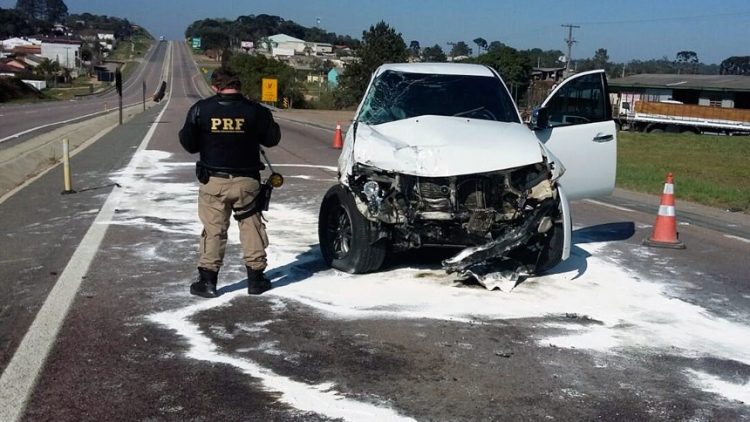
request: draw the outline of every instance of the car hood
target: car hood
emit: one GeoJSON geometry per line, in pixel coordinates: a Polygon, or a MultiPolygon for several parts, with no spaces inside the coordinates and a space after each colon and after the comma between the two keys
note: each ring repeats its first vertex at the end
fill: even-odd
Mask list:
{"type": "Polygon", "coordinates": [[[537,163],[543,159],[539,142],[530,130],[521,124],[455,117],[433,116],[428,115],[376,125],[358,124],[352,161],[385,170],[405,174],[427,177],[441,177],[495,171],[537,163]]]}

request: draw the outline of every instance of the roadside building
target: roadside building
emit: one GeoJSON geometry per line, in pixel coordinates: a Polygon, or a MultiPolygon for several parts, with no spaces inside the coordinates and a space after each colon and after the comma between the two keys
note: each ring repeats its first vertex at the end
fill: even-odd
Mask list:
{"type": "Polygon", "coordinates": [[[23,60],[14,58],[7,58],[3,59],[0,59],[0,63],[2,63],[7,71],[14,71],[14,73],[21,73],[29,70],[29,67],[23,60]]]}
{"type": "Polygon", "coordinates": [[[305,41],[285,34],[278,34],[268,37],[262,41],[263,47],[271,50],[273,56],[280,56],[278,55],[288,56],[296,54],[304,54],[306,43],[305,41]]]}
{"type": "Polygon", "coordinates": [[[0,60],[0,76],[2,76],[15,77],[17,74],[21,72],[17,67],[7,64],[2,60],[0,60]]]}
{"type": "Polygon", "coordinates": [[[312,46],[314,56],[315,55],[332,55],[333,53],[333,46],[332,44],[324,43],[310,43],[312,46]]]}
{"type": "Polygon", "coordinates": [[[97,38],[102,49],[111,52],[116,48],[117,42],[114,32],[98,30],[97,33],[97,38]]]}
{"type": "Polygon", "coordinates": [[[610,91],[615,94],[622,101],[629,101],[633,103],[638,101],[659,102],[676,102],[684,104],[729,108],[750,109],[750,77],[739,75],[645,74],[640,74],[609,80],[610,91]]]}
{"type": "Polygon", "coordinates": [[[338,81],[339,76],[343,73],[343,67],[335,67],[331,69],[330,70],[327,75],[328,86],[332,88],[336,88],[337,87],[339,82],[338,81]]]}
{"type": "Polygon", "coordinates": [[[68,69],[77,69],[80,58],[81,42],[80,40],[65,39],[54,39],[43,39],[41,45],[41,56],[49,59],[53,61],[57,61],[61,67],[68,69]]]}
{"type": "Polygon", "coordinates": [[[534,67],[532,70],[532,80],[537,81],[550,81],[557,82],[563,79],[564,75],[565,67],[553,67],[549,68],[543,67],[534,67]]]}

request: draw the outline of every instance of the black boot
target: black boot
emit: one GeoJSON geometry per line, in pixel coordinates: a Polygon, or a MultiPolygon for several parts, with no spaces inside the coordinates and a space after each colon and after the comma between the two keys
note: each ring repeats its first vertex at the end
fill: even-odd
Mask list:
{"type": "Polygon", "coordinates": [[[198,281],[191,284],[190,289],[191,294],[207,298],[214,298],[218,296],[216,290],[218,275],[218,271],[213,271],[200,267],[198,268],[199,274],[198,281]]]}
{"type": "Polygon", "coordinates": [[[256,270],[246,267],[248,276],[248,294],[253,295],[258,295],[272,288],[271,282],[264,275],[263,270],[256,270]]]}

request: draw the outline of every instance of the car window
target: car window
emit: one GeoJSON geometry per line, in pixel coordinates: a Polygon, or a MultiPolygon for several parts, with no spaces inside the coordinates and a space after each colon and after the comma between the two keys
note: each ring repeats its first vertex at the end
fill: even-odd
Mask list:
{"type": "Polygon", "coordinates": [[[568,125],[573,125],[610,120],[611,118],[607,112],[605,90],[600,73],[596,73],[579,77],[567,83],[551,98],[547,105],[549,112],[549,127],[568,125]]]}
{"type": "Polygon", "coordinates": [[[363,103],[358,120],[366,124],[376,125],[424,115],[455,116],[478,119],[520,123],[515,106],[498,78],[485,76],[426,74],[398,72],[389,70],[382,73],[374,81],[363,103]]]}

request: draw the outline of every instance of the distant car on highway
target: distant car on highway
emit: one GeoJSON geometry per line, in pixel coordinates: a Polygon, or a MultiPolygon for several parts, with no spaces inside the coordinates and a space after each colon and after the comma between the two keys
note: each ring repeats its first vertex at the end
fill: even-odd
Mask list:
{"type": "Polygon", "coordinates": [[[611,113],[606,77],[603,71],[579,73],[559,84],[533,116],[531,129],[524,124],[503,80],[493,68],[471,64],[419,63],[383,65],[376,70],[346,135],[338,164],[339,182],[327,192],[322,202],[319,217],[319,241],[325,263],[344,272],[361,273],[376,271],[384,264],[388,250],[401,251],[431,245],[467,247],[443,264],[448,271],[475,275],[481,280],[487,273],[539,274],[569,257],[571,245],[571,222],[569,200],[610,194],[614,186],[616,163],[616,129],[611,113]]]}

